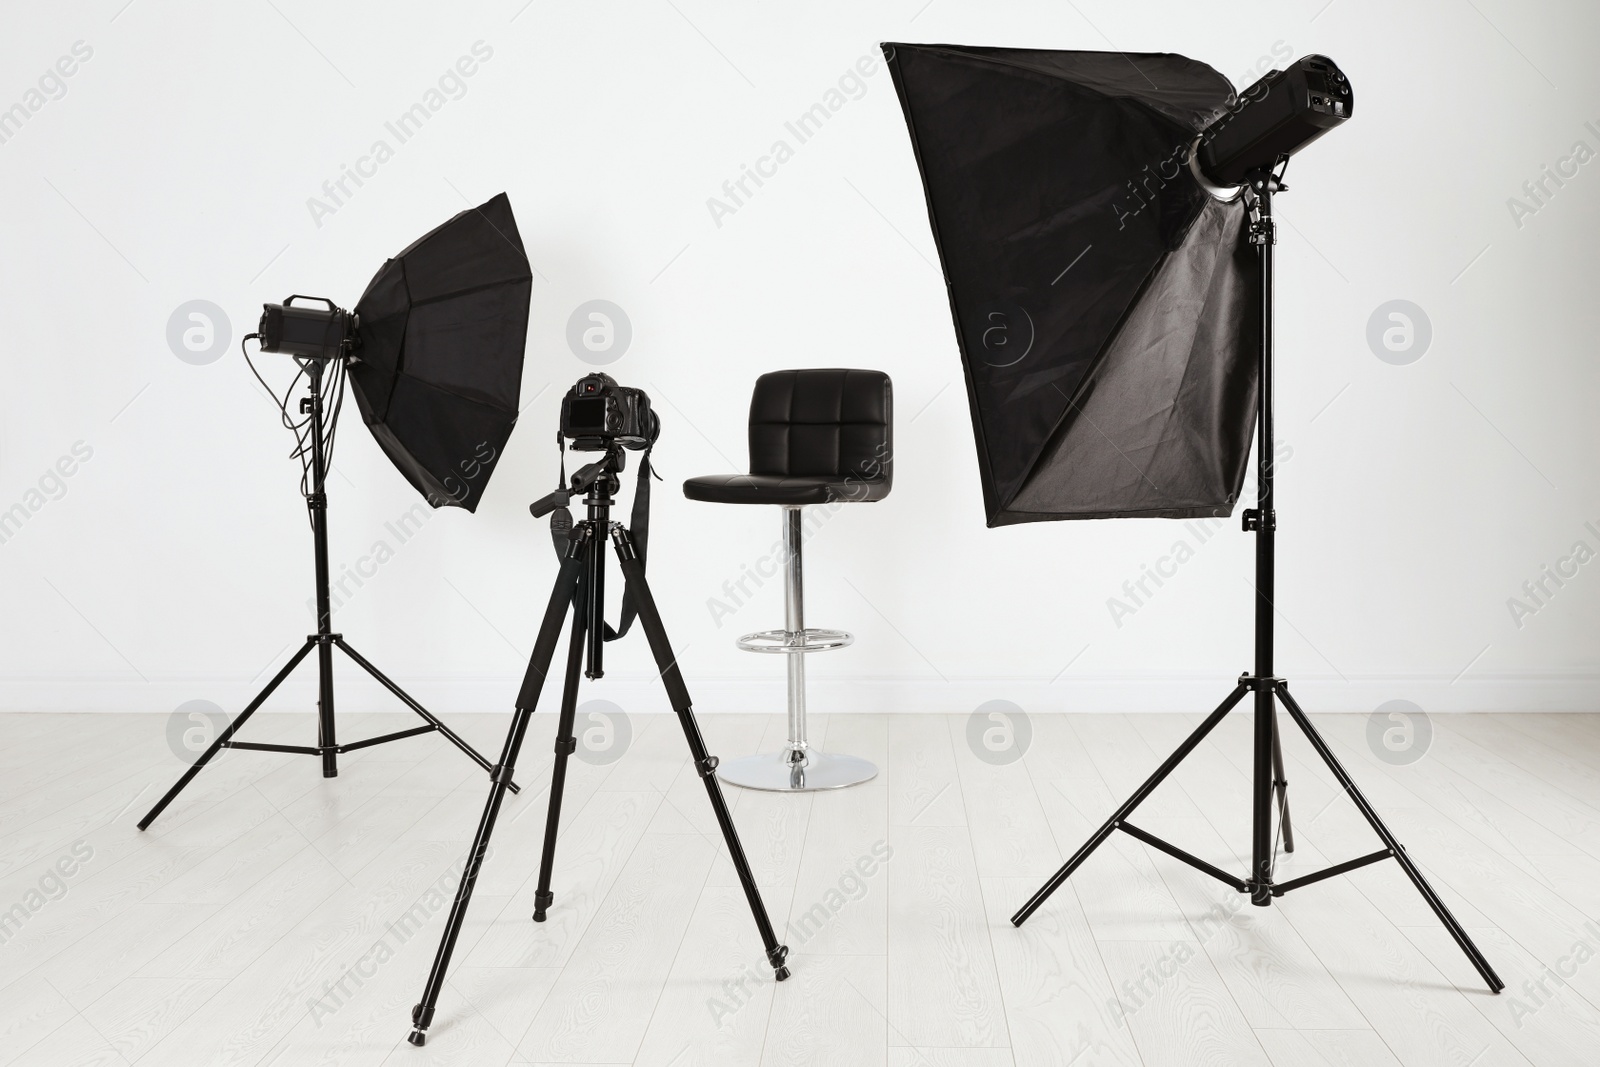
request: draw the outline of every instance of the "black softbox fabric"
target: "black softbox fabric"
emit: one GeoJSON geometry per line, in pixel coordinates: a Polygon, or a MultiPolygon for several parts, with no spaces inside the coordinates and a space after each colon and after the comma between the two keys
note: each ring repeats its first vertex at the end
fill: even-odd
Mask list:
{"type": "Polygon", "coordinates": [[[474,512],[517,418],[531,291],[531,271],[507,196],[502,193],[483,205],[460,213],[385,263],[356,306],[360,344],[349,374],[364,421],[393,463],[433,507],[458,506],[474,512]]]}
{"type": "Polygon", "coordinates": [[[886,43],[885,50],[909,128],[948,289],[965,371],[989,526],[1060,519],[1136,516],[1178,518],[1229,514],[1241,490],[1254,427],[1259,333],[1258,269],[1243,201],[1223,202],[1204,190],[1187,166],[1192,143],[1233,97],[1229,81],[1207,65],[1176,55],[1056,51],[886,43]]]}

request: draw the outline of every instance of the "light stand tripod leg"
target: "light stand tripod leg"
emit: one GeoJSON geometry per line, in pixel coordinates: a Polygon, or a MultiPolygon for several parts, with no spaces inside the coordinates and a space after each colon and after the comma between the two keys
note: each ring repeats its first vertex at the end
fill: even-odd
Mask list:
{"type": "Polygon", "coordinates": [[[1279,682],[1275,687],[1274,692],[1366,820],[1398,862],[1416,888],[1494,993],[1498,993],[1504,988],[1504,984],[1463,928],[1436,893],[1368,801],[1283,683],[1279,682]]]}
{"type": "Polygon", "coordinates": [[[778,942],[715,773],[718,761],[708,753],[692,711],[692,701],[683,680],[660,615],[627,531],[619,525],[613,527],[613,538],[627,590],[636,608],[671,704],[679,719],[696,769],[703,781],[731,859],[744,891],[777,981],[783,981],[791,974],[785,964],[788,948],[778,942]]]}
{"type": "MultiPolygon", "coordinates": [[[[334,635],[334,644],[358,665],[415,713],[421,717],[484,770],[492,773],[494,767],[474,748],[351,647],[341,636],[334,635]]],[[[521,788],[514,783],[509,786],[511,792],[519,793],[521,788]]]]}
{"type": "Polygon", "coordinates": [[[500,759],[491,775],[492,785],[422,997],[412,1011],[413,1030],[407,1040],[418,1047],[425,1043],[425,1031],[430,1025],[481,866],[531,717],[553,658],[565,614],[571,604],[578,579],[580,562],[575,541],[561,567],[531,657],[500,759]]]}
{"type": "Polygon", "coordinates": [[[1118,827],[1121,822],[1169,775],[1222,719],[1235,707],[1249,690],[1249,686],[1242,682],[1236,688],[1168,758],[1123,804],[1010,920],[1014,926],[1021,926],[1118,827]]]}
{"type": "MultiPolygon", "coordinates": [[[[562,700],[554,745],[555,758],[551,778],[546,825],[533,916],[534,922],[544,922],[554,894],[550,889],[568,760],[577,747],[573,731],[580,671],[582,666],[587,633],[582,596],[586,595],[580,590],[579,606],[575,610],[562,700]]],[[[593,541],[588,550],[598,552],[604,548],[593,541]]]]}
{"type": "Polygon", "coordinates": [[[312,636],[267,685],[258,694],[240,715],[222,731],[212,743],[158,802],[152,808],[137,825],[139,830],[145,830],[207,764],[305,658],[316,644],[316,639],[312,636]]]}
{"type": "Polygon", "coordinates": [[[1274,716],[1273,763],[1275,774],[1274,784],[1277,794],[1279,813],[1279,824],[1285,853],[1294,853],[1294,842],[1287,796],[1287,783],[1281,746],[1281,732],[1277,727],[1274,716]]]}

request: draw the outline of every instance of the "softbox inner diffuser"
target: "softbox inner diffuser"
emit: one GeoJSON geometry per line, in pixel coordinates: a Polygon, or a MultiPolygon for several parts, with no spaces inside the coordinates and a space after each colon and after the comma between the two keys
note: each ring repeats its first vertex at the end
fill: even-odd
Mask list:
{"type": "Polygon", "coordinates": [[[951,303],[969,396],[989,526],[1072,518],[1213,516],[1229,514],[1242,488],[1255,420],[1259,303],[1256,258],[1250,248],[1245,204],[1215,199],[1188,168],[1192,144],[1234,97],[1228,80],[1205,64],[1176,55],[1054,51],[887,43],[885,50],[910,131],[951,303]]]}

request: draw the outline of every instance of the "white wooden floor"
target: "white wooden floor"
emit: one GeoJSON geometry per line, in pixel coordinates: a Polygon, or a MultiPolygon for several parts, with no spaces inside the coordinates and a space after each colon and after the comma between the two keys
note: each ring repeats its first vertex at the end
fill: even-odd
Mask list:
{"type": "MultiPolygon", "coordinates": [[[[865,787],[802,798],[727,791],[773,918],[792,950],[793,979],[775,986],[673,717],[635,717],[632,748],[609,767],[572,763],[551,920],[530,922],[554,718],[539,715],[517,778],[531,787],[508,803],[426,1049],[403,1042],[487,785],[484,774],[439,739],[425,736],[352,754],[328,781],[313,758],[237,751],[207,770],[147,834],[133,825],[182,768],[165,742],[166,716],[0,716],[0,899],[0,1064],[313,1065],[551,1064],[730,1065],[1106,1065],[1559,1067],[1600,1061],[1600,716],[1438,716],[1431,751],[1414,766],[1389,767],[1367,750],[1364,717],[1319,717],[1318,724],[1508,983],[1492,997],[1392,861],[1303,889],[1262,910],[1182,864],[1118,834],[1020,931],[1006,918],[1198,720],[1179,716],[1038,716],[1025,760],[995,767],[972,754],[961,716],[816,716],[814,734],[826,747],[873,758],[885,771],[865,787]]],[[[1248,844],[1250,715],[1237,711],[1143,808],[1137,822],[1240,874],[1248,844]]],[[[1375,849],[1375,840],[1285,719],[1297,851],[1280,862],[1279,880],[1375,849]]],[[[781,717],[704,717],[713,752],[726,757],[777,744],[781,717]]],[[[258,716],[248,739],[310,743],[309,715],[258,716]]],[[[478,715],[456,724],[486,751],[497,752],[506,718],[478,715]]],[[[399,716],[345,717],[344,738],[411,724],[399,716]]]]}

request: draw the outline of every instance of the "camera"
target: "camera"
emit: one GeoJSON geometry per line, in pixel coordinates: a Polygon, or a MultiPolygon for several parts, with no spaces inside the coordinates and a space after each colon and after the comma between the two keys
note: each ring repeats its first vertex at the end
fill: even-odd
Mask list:
{"type": "Polygon", "coordinates": [[[640,389],[621,386],[607,374],[597,373],[579,379],[562,400],[560,432],[576,451],[604,451],[616,445],[633,450],[646,449],[655,442],[660,430],[660,424],[647,395],[640,389]]]}

